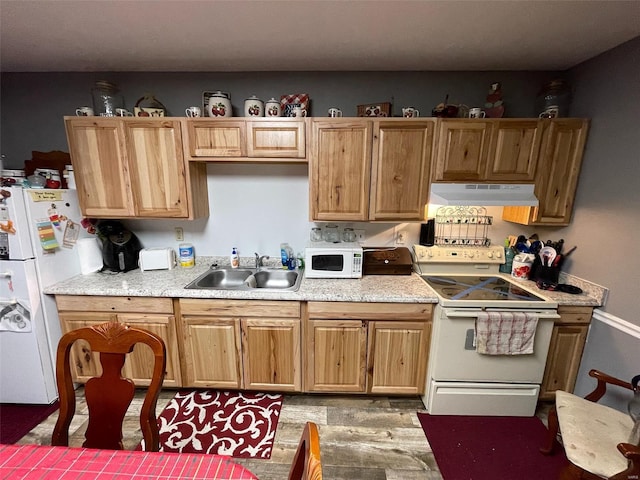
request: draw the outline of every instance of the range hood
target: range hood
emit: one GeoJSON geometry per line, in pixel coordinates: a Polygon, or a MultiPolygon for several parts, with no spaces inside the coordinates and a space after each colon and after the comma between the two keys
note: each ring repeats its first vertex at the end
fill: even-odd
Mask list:
{"type": "Polygon", "coordinates": [[[534,194],[534,184],[480,184],[458,183],[432,183],[429,203],[441,205],[482,206],[538,206],[538,200],[534,194]]]}

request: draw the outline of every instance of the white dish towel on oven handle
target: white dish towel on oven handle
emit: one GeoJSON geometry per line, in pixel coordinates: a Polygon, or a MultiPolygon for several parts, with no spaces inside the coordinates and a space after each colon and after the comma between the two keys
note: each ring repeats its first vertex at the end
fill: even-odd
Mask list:
{"type": "Polygon", "coordinates": [[[534,343],[538,320],[536,315],[524,312],[497,312],[493,311],[487,312],[478,312],[475,327],[477,353],[490,355],[525,355],[534,353],[534,343]]]}

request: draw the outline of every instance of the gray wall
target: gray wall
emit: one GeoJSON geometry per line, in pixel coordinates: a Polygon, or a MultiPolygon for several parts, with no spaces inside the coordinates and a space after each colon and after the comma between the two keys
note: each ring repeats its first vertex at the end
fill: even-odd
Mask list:
{"type": "MultiPolygon", "coordinates": [[[[640,37],[574,68],[570,73],[575,86],[573,111],[576,116],[590,117],[592,121],[579,186],[573,223],[565,229],[567,237],[582,239],[575,253],[572,273],[610,288],[609,300],[603,310],[638,327],[622,330],[595,318],[590,330],[581,365],[575,390],[576,394],[583,395],[594,389],[595,381],[586,375],[590,369],[597,368],[627,381],[640,372],[640,316],[638,312],[640,293],[640,256],[635,254],[635,246],[640,240],[640,88],[640,37]]],[[[605,403],[625,411],[628,398],[611,388],[612,392],[604,399],[605,403]]]]}
{"type": "Polygon", "coordinates": [[[591,118],[591,125],[580,177],[573,223],[565,229],[567,237],[580,239],[579,246],[574,255],[572,273],[610,288],[610,295],[605,311],[639,325],[638,300],[640,293],[640,256],[634,254],[635,246],[640,239],[640,36],[571,70],[572,83],[575,87],[572,112],[577,116],[591,118]]]}

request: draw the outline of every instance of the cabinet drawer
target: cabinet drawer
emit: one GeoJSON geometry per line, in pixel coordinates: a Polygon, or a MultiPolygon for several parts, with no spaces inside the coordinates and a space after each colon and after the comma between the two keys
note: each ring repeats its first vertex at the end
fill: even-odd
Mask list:
{"type": "Polygon", "coordinates": [[[247,122],[248,137],[247,154],[250,157],[300,158],[305,158],[305,122],[293,119],[283,119],[285,120],[253,121],[247,122]]]}
{"type": "Polygon", "coordinates": [[[590,324],[593,311],[593,308],[589,307],[571,306],[560,306],[558,309],[558,314],[562,317],[556,321],[556,324],[590,324]]]}
{"type": "Polygon", "coordinates": [[[59,311],[79,311],[83,312],[90,311],[148,313],[164,313],[173,314],[172,298],[140,297],[81,296],[57,295],[56,298],[57,307],[59,311]]]}
{"type": "Polygon", "coordinates": [[[292,301],[266,301],[244,300],[213,300],[191,299],[180,299],[180,307],[182,315],[199,315],[233,317],[275,317],[300,318],[300,302],[292,301]]]}
{"type": "Polygon", "coordinates": [[[433,304],[391,303],[359,303],[337,302],[308,302],[308,310],[309,318],[318,319],[352,319],[377,320],[422,320],[427,321],[432,319],[433,304]]]}

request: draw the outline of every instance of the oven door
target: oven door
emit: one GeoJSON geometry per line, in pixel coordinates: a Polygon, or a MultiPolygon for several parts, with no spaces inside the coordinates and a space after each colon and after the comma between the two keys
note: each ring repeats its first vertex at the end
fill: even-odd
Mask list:
{"type": "Polygon", "coordinates": [[[550,340],[553,328],[553,318],[559,318],[555,311],[541,311],[537,314],[539,319],[534,340],[534,353],[529,355],[487,355],[477,353],[475,347],[475,320],[474,311],[470,309],[451,309],[443,308],[435,323],[430,356],[433,362],[432,379],[443,381],[541,383],[543,377],[550,340]]]}
{"type": "Polygon", "coordinates": [[[560,318],[554,310],[536,310],[539,318],[534,341],[534,353],[529,355],[487,355],[477,353],[474,344],[476,315],[480,309],[459,309],[438,307],[434,322],[427,379],[428,390],[424,402],[430,414],[458,415],[534,416],[555,318],[560,318]]]}

